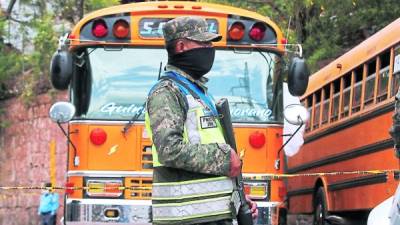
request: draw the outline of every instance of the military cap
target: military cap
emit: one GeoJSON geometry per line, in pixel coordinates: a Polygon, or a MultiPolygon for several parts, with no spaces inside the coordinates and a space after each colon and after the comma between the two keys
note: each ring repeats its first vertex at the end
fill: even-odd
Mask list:
{"type": "Polygon", "coordinates": [[[214,41],[218,41],[221,39],[221,35],[209,32],[208,31],[208,25],[205,19],[201,17],[197,16],[181,16],[183,17],[178,17],[167,22],[163,27],[163,33],[165,41],[168,42],[176,39],[183,38],[195,41],[204,42],[214,41]]]}

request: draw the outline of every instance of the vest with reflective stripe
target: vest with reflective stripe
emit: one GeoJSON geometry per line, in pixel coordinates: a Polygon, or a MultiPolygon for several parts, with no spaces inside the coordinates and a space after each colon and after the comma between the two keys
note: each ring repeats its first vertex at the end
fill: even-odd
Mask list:
{"type": "MultiPolygon", "coordinates": [[[[228,177],[220,176],[221,177],[210,176],[209,178],[195,179],[176,182],[153,182],[152,198],[153,202],[153,223],[164,224],[186,224],[213,221],[232,218],[231,207],[230,201],[233,188],[232,180],[228,177]]],[[[221,125],[218,119],[214,119],[216,126],[207,127],[207,121],[204,121],[204,117],[217,116],[215,106],[211,98],[202,92],[189,81],[185,78],[178,74],[169,72],[165,76],[173,76],[184,82],[184,84],[172,80],[179,88],[182,94],[185,96],[188,108],[187,115],[184,127],[183,140],[186,143],[196,144],[221,143],[225,143],[221,125]],[[196,92],[196,99],[191,93],[196,92]],[[191,87],[191,91],[187,90],[191,87]]],[[[157,170],[164,168],[162,164],[159,162],[156,147],[152,145],[153,165],[157,170]]],[[[152,133],[148,113],[146,112],[145,119],[145,123],[148,135],[152,139],[152,133]]]]}

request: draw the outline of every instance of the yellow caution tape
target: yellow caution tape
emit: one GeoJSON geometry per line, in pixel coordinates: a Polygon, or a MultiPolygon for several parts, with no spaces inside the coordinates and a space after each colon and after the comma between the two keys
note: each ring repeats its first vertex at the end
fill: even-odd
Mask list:
{"type": "Polygon", "coordinates": [[[380,174],[385,174],[396,173],[394,172],[400,173],[400,170],[395,169],[391,169],[389,170],[375,170],[353,171],[347,171],[325,172],[308,173],[292,174],[276,174],[272,173],[254,174],[243,174],[243,178],[246,179],[254,179],[261,180],[278,179],[287,178],[302,177],[321,176],[325,176],[346,175],[359,175],[380,174]]]}
{"type": "Polygon", "coordinates": [[[153,188],[149,187],[100,187],[79,187],[75,186],[71,187],[61,187],[57,186],[53,187],[30,186],[0,186],[0,190],[47,190],[51,191],[58,190],[105,190],[103,191],[112,190],[150,190],[153,188]]]}
{"type": "MultiPolygon", "coordinates": [[[[353,171],[347,171],[325,172],[308,173],[292,174],[278,174],[274,173],[252,174],[248,173],[242,175],[244,179],[267,180],[273,180],[285,178],[303,177],[322,176],[348,175],[362,175],[379,174],[383,174],[400,173],[400,170],[394,169],[388,170],[375,170],[353,171]]],[[[129,190],[136,191],[151,190],[151,187],[126,186],[116,187],[89,187],[85,186],[81,187],[75,186],[71,187],[53,186],[55,187],[33,186],[0,186],[0,191],[3,190],[47,190],[51,191],[64,190],[105,190],[103,191],[112,190],[129,190]]]]}

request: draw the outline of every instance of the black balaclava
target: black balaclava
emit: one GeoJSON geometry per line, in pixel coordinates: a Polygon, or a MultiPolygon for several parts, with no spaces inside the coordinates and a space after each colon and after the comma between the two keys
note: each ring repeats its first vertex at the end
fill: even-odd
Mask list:
{"type": "Polygon", "coordinates": [[[168,64],[172,65],[182,70],[188,74],[194,79],[197,80],[210,71],[212,67],[214,61],[215,53],[215,49],[212,47],[205,47],[199,48],[191,49],[187,51],[173,55],[169,55],[168,64]]]}

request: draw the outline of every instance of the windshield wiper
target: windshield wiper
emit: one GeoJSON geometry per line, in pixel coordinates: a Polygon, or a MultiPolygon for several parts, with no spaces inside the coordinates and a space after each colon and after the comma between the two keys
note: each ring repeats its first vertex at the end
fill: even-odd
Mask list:
{"type": "MultiPolygon", "coordinates": [[[[138,110],[136,113],[128,122],[124,127],[122,130],[123,135],[126,136],[126,134],[132,126],[134,122],[138,119],[140,115],[142,115],[145,109],[146,103],[147,100],[145,100],[141,108],[143,110],[138,110]]],[[[160,62],[158,77],[158,80],[160,80],[162,68],[162,62],[160,62]]]]}

